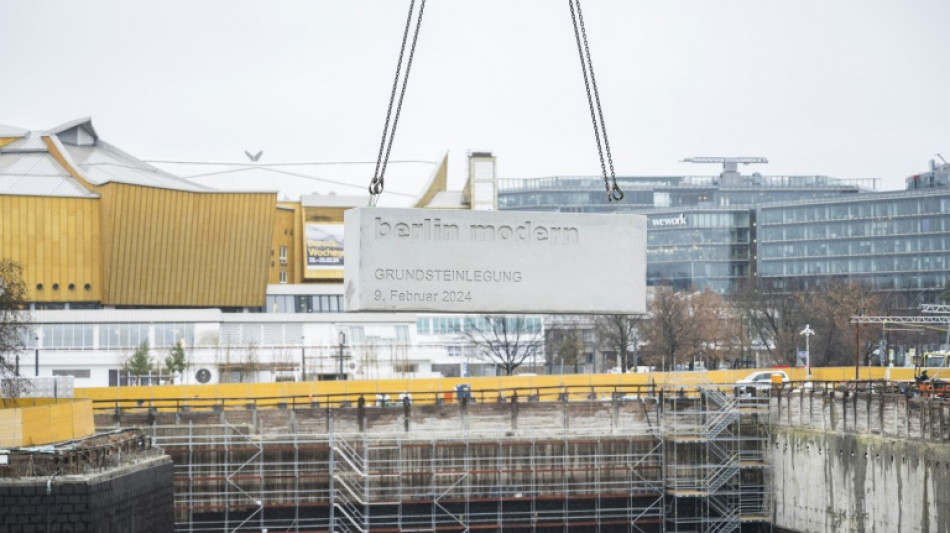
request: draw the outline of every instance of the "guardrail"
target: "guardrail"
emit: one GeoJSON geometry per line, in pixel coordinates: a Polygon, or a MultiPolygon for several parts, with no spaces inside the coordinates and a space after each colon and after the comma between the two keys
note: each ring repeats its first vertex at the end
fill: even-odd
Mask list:
{"type": "Polygon", "coordinates": [[[715,390],[721,393],[743,398],[768,396],[801,392],[846,391],[907,394],[908,383],[882,380],[836,381],[790,382],[752,389],[732,383],[678,385],[653,383],[626,385],[562,385],[504,388],[487,388],[476,390],[439,390],[403,392],[358,392],[250,397],[245,396],[195,397],[127,397],[119,399],[93,399],[93,410],[98,413],[150,411],[154,412],[215,411],[239,409],[279,409],[369,407],[398,407],[406,403],[410,405],[576,401],[633,401],[648,398],[696,398],[705,390],[715,390]]]}

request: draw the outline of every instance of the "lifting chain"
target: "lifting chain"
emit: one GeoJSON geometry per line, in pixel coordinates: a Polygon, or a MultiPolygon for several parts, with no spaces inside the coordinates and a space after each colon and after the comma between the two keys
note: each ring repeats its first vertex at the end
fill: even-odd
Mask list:
{"type": "Polygon", "coordinates": [[[594,133],[604,181],[609,201],[621,201],[624,195],[617,183],[605,123],[593,68],[585,26],[580,4],[580,0],[568,0],[579,54],[588,102],[594,129],[594,133]],[[609,180],[607,168],[609,164],[609,180]],[[593,88],[593,98],[591,93],[593,88]]]}
{"type": "Polygon", "coordinates": [[[388,106],[379,152],[373,177],[368,188],[370,195],[369,206],[375,206],[384,188],[384,176],[388,161],[405,94],[425,6],[425,0],[421,0],[404,75],[401,85],[398,101],[395,100],[396,92],[399,86],[408,35],[410,30],[416,0],[410,0],[409,12],[407,18],[398,59],[397,66],[388,106]],[[395,114],[393,114],[393,108],[394,100],[396,104],[395,114]],[[392,124],[390,129],[390,121],[392,117],[392,124]]]}

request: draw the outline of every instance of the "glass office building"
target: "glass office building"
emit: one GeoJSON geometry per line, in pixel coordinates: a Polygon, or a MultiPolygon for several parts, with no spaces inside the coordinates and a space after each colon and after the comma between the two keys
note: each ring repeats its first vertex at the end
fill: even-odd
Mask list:
{"type": "Polygon", "coordinates": [[[610,212],[639,213],[647,216],[647,285],[669,284],[678,290],[707,289],[729,294],[755,275],[775,290],[813,288],[830,278],[861,282],[876,290],[905,292],[914,302],[934,301],[950,279],[950,187],[945,186],[950,166],[931,163],[931,172],[908,178],[906,191],[871,192],[872,180],[843,181],[823,176],[774,176],[723,174],[713,177],[698,176],[617,178],[626,196],[621,203],[608,204],[601,177],[562,177],[499,181],[499,205],[500,209],[572,212],[610,212]]]}
{"type": "Polygon", "coordinates": [[[931,301],[934,293],[942,292],[950,275],[950,188],[931,188],[888,193],[863,194],[851,197],[766,205],[757,208],[757,264],[759,277],[777,289],[785,288],[791,279],[799,287],[813,288],[827,278],[842,278],[863,283],[876,290],[906,292],[916,300],[931,301]]]}
{"type": "Polygon", "coordinates": [[[667,284],[678,290],[702,289],[707,288],[722,293],[734,292],[741,282],[749,277],[751,271],[753,214],[748,208],[729,208],[711,209],[707,208],[685,211],[659,210],[646,213],[647,217],[647,278],[650,285],[667,284]]]}

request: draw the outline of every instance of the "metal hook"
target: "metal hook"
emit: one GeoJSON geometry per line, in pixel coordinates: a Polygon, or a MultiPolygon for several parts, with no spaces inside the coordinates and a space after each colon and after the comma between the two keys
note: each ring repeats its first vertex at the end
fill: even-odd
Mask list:
{"type": "Polygon", "coordinates": [[[620,201],[623,199],[624,195],[623,191],[619,187],[616,183],[613,183],[611,187],[608,188],[608,195],[609,201],[620,201]]]}

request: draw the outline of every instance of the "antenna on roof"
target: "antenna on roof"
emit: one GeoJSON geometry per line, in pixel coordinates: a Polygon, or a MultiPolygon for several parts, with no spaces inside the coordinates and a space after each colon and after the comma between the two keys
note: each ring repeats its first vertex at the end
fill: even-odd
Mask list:
{"type": "Polygon", "coordinates": [[[263,154],[263,150],[258,151],[257,153],[252,155],[251,153],[246,150],[244,152],[251,162],[257,162],[263,154]]]}

